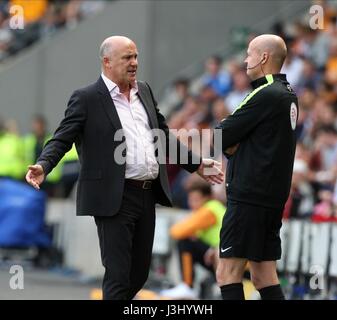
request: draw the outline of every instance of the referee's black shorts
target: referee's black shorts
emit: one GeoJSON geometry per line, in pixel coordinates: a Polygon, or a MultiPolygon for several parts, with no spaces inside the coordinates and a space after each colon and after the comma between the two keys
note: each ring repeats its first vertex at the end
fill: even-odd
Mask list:
{"type": "Polygon", "coordinates": [[[232,201],[228,201],[226,213],[223,219],[220,235],[220,246],[219,250],[220,258],[236,257],[258,262],[265,261],[274,261],[280,259],[281,255],[281,242],[279,233],[282,223],[282,217],[283,209],[266,208],[241,202],[232,201]]]}

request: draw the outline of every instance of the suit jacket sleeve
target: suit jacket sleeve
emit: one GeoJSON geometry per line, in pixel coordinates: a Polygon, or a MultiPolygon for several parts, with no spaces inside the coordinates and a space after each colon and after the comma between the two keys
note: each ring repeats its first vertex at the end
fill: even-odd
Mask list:
{"type": "Polygon", "coordinates": [[[164,131],[166,138],[166,155],[171,156],[170,152],[175,149],[174,156],[177,156],[177,164],[186,170],[191,173],[196,171],[199,167],[202,161],[201,157],[193,153],[172,134],[169,129],[166,123],[165,117],[161,114],[157,106],[157,102],[154,98],[152,91],[147,82],[146,84],[149,89],[153,101],[155,106],[157,119],[158,120],[159,128],[164,131]],[[187,159],[183,159],[182,154],[187,155],[187,159]]]}
{"type": "Polygon", "coordinates": [[[69,100],[67,108],[65,112],[65,116],[56,130],[52,138],[47,142],[36,164],[40,164],[43,168],[46,175],[55,167],[65,154],[67,152],[71,149],[72,145],[82,130],[86,117],[86,110],[83,97],[83,93],[79,91],[75,91],[69,100]]]}

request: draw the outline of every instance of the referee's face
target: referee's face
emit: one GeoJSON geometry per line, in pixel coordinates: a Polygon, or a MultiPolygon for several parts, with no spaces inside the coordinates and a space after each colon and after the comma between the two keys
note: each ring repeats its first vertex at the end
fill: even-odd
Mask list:
{"type": "Polygon", "coordinates": [[[260,77],[261,70],[260,66],[262,59],[260,51],[258,50],[252,41],[249,45],[247,51],[247,56],[244,62],[248,65],[247,66],[246,68],[248,77],[252,80],[256,79],[260,77]]]}

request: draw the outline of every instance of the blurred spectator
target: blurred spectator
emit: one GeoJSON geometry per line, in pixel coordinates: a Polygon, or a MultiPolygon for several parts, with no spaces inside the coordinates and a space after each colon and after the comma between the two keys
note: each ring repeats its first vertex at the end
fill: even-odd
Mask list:
{"type": "MultiPolygon", "coordinates": [[[[214,91],[211,85],[204,85],[200,90],[199,96],[198,97],[201,103],[205,105],[206,107],[208,116],[210,116],[213,103],[218,97],[218,95],[214,93],[214,91]]],[[[207,119],[210,120],[212,119],[207,119]]]]}
{"type": "Polygon", "coordinates": [[[222,62],[222,58],[215,55],[208,58],[205,64],[205,73],[202,78],[202,86],[209,86],[213,91],[215,95],[220,96],[225,96],[231,89],[231,79],[230,75],[227,71],[221,70],[222,62]]]}
{"type": "Polygon", "coordinates": [[[3,121],[0,118],[0,177],[4,177],[16,179],[22,179],[24,175],[23,165],[23,161],[22,146],[21,141],[18,135],[7,130],[3,121]]]}
{"type": "MultiPolygon", "coordinates": [[[[324,98],[320,97],[313,97],[312,102],[308,101],[310,105],[308,109],[304,109],[304,104],[305,102],[301,95],[300,101],[301,113],[303,108],[303,114],[299,116],[302,123],[303,121],[304,130],[303,134],[304,136],[303,141],[314,149],[317,142],[317,137],[318,129],[324,126],[334,126],[335,120],[336,120],[335,113],[331,105],[326,102],[324,98]]],[[[308,98],[310,98],[312,94],[308,94],[308,98]]]]}
{"type": "Polygon", "coordinates": [[[5,129],[7,132],[15,135],[18,136],[20,135],[20,132],[19,127],[17,122],[14,118],[10,118],[5,121],[5,129]]]}
{"type": "Polygon", "coordinates": [[[72,28],[76,27],[76,26],[81,19],[81,14],[80,7],[81,9],[82,0],[70,0],[65,7],[66,27],[68,28],[72,28]]]}
{"type": "Polygon", "coordinates": [[[177,78],[174,82],[172,88],[160,102],[158,106],[162,114],[166,116],[166,117],[170,117],[173,113],[179,111],[182,107],[186,99],[189,95],[189,80],[186,78],[177,78]]]}
{"type": "Polygon", "coordinates": [[[171,128],[179,129],[183,128],[186,129],[201,128],[205,127],[205,122],[207,122],[208,110],[207,108],[198,97],[189,96],[185,99],[180,112],[179,110],[179,115],[180,119],[175,119],[170,118],[168,125],[171,128]],[[175,120],[176,120],[176,123],[171,123],[175,120]]]}
{"type": "Polygon", "coordinates": [[[272,33],[277,35],[279,36],[286,41],[287,41],[287,34],[286,34],[284,26],[282,22],[280,21],[278,21],[274,23],[272,27],[272,33]]]}
{"type": "Polygon", "coordinates": [[[305,160],[300,159],[296,159],[294,163],[292,182],[289,197],[285,205],[283,214],[283,218],[288,219],[296,218],[300,219],[307,218],[311,216],[314,205],[314,199],[313,190],[308,180],[308,166],[305,160]]]}
{"type": "MultiPolygon", "coordinates": [[[[227,69],[230,76],[232,80],[233,79],[234,75],[240,71],[244,70],[246,68],[244,64],[242,62],[243,59],[239,59],[235,57],[234,58],[230,58],[226,63],[226,71],[227,69]]],[[[232,90],[232,85],[231,88],[230,90],[232,90]]]]}
{"type": "Polygon", "coordinates": [[[201,183],[197,183],[190,186],[188,190],[188,202],[192,213],[181,221],[173,225],[170,230],[170,234],[177,242],[179,254],[181,275],[183,282],[175,287],[162,292],[162,295],[172,298],[197,298],[197,292],[194,287],[194,267],[197,262],[211,273],[215,279],[216,256],[219,243],[219,234],[223,217],[225,213],[226,209],[221,202],[212,199],[212,193],[210,184],[201,183]]]}
{"type": "Polygon", "coordinates": [[[319,198],[320,202],[319,203],[315,205],[313,212],[312,218],[311,218],[313,222],[332,222],[337,221],[336,217],[334,216],[333,199],[333,195],[332,188],[322,188],[319,192],[319,198]]]}
{"type": "Polygon", "coordinates": [[[44,16],[42,20],[42,23],[40,31],[40,35],[42,38],[46,38],[51,36],[58,31],[58,30],[62,25],[63,27],[63,19],[61,10],[53,3],[51,3],[48,7],[44,16]]]}
{"type": "Polygon", "coordinates": [[[245,72],[241,71],[238,72],[233,75],[233,90],[229,93],[225,99],[225,103],[231,113],[237,108],[247,95],[249,93],[250,89],[250,82],[245,72]]]}
{"type": "Polygon", "coordinates": [[[324,69],[328,55],[329,47],[329,38],[327,34],[321,32],[317,29],[312,29],[309,25],[298,23],[297,26],[297,35],[298,39],[297,52],[299,55],[311,60],[316,68],[320,71],[324,69]]]}
{"type": "Polygon", "coordinates": [[[183,128],[185,122],[184,115],[185,117],[185,112],[184,110],[180,110],[180,111],[173,113],[168,121],[168,127],[171,129],[177,129],[183,128]]]}
{"type": "Polygon", "coordinates": [[[82,18],[86,18],[95,14],[103,10],[104,9],[105,3],[106,1],[110,1],[112,0],[94,0],[96,1],[88,0],[81,0],[81,5],[80,9],[81,15],[82,18]]]}
{"type": "MultiPolygon", "coordinates": [[[[47,192],[48,196],[53,197],[68,197],[77,179],[79,169],[78,166],[78,159],[75,147],[73,146],[71,150],[64,156],[60,162],[51,172],[41,186],[41,189],[47,192]]],[[[44,146],[52,136],[48,131],[46,119],[41,115],[35,115],[32,121],[31,133],[28,134],[23,137],[23,150],[24,164],[23,171],[26,171],[28,165],[35,163],[38,157],[39,157],[44,146]]]]}
{"type": "Polygon", "coordinates": [[[298,142],[304,143],[307,145],[312,143],[311,131],[313,130],[315,118],[314,115],[314,110],[317,98],[315,90],[310,88],[305,88],[298,94],[299,108],[299,112],[297,125],[295,130],[297,131],[298,142]]]}
{"type": "Polygon", "coordinates": [[[334,170],[337,165],[337,130],[332,126],[326,125],[328,126],[323,126],[317,130],[317,132],[314,149],[313,155],[318,163],[316,177],[316,181],[323,184],[327,183],[332,185],[335,181],[336,177],[334,170]]]}
{"type": "Polygon", "coordinates": [[[336,180],[334,187],[333,203],[334,205],[334,214],[337,220],[337,177],[336,180]]]}
{"type": "Polygon", "coordinates": [[[317,90],[319,86],[321,79],[321,74],[317,72],[315,65],[310,59],[304,59],[302,63],[302,70],[300,79],[298,80],[296,89],[299,94],[306,88],[309,88],[313,90],[317,90]]]}
{"type": "Polygon", "coordinates": [[[47,126],[46,119],[41,115],[35,115],[32,121],[32,133],[25,136],[24,139],[27,149],[25,149],[26,154],[26,158],[27,164],[35,163],[41,152],[45,143],[52,137],[47,131],[47,126]],[[29,144],[29,149],[28,147],[29,144]]]}
{"type": "Polygon", "coordinates": [[[332,22],[332,19],[336,17],[337,13],[336,3],[335,5],[334,1],[328,0],[327,0],[315,0],[311,3],[321,6],[324,12],[323,20],[324,18],[323,25],[323,31],[328,30],[332,22]]]}
{"type": "Polygon", "coordinates": [[[337,83],[337,38],[335,38],[330,42],[329,55],[326,65],[325,78],[328,83],[332,85],[336,85],[337,83]]]}
{"type": "Polygon", "coordinates": [[[8,14],[4,8],[3,10],[0,6],[0,62],[9,56],[9,51],[10,45],[13,39],[13,36],[8,26],[8,14]]]}
{"type": "Polygon", "coordinates": [[[17,53],[36,42],[41,38],[49,37],[62,28],[65,27],[73,28],[83,19],[102,10],[107,0],[89,1],[85,0],[14,0],[4,1],[0,0],[0,63],[8,57],[17,53]],[[10,8],[15,5],[19,5],[23,8],[24,18],[24,29],[9,29],[10,8]]]}
{"type": "Polygon", "coordinates": [[[292,46],[292,42],[288,42],[287,44],[288,48],[288,53],[280,73],[285,73],[289,82],[293,89],[297,92],[297,87],[301,79],[304,66],[303,59],[297,56],[293,51],[292,46]]]}
{"type": "Polygon", "coordinates": [[[326,103],[334,104],[336,107],[337,99],[337,92],[336,88],[332,85],[325,79],[320,83],[320,85],[318,91],[318,96],[325,100],[326,103]]]}
{"type": "MultiPolygon", "coordinates": [[[[330,39],[335,39],[337,35],[337,10],[335,10],[335,12],[329,19],[326,24],[328,26],[324,29],[328,35],[330,39]]],[[[329,17],[326,15],[325,13],[325,17],[329,17]]]]}
{"type": "Polygon", "coordinates": [[[185,78],[180,78],[176,80],[174,84],[175,88],[176,95],[175,99],[176,99],[173,105],[173,110],[179,110],[182,106],[188,96],[189,90],[189,80],[185,78]]]}
{"type": "Polygon", "coordinates": [[[212,119],[213,123],[211,123],[210,127],[213,128],[225,118],[230,114],[230,112],[227,105],[225,103],[223,98],[219,98],[215,100],[213,104],[211,114],[212,112],[212,119]]]}
{"type": "MultiPolygon", "coordinates": [[[[38,157],[39,157],[44,146],[47,142],[52,136],[47,130],[47,123],[45,118],[41,115],[37,115],[33,117],[31,128],[31,133],[30,133],[23,137],[23,145],[24,161],[25,165],[24,170],[32,163],[35,163],[38,157]]],[[[41,186],[42,190],[46,191],[49,196],[53,196],[55,193],[55,185],[60,181],[61,177],[61,166],[57,166],[48,176],[44,182],[41,186]]]]}

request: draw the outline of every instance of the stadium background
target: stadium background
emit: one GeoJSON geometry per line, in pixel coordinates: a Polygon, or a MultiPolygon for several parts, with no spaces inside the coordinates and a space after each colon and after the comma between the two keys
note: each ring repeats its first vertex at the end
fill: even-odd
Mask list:
{"type": "MultiPolygon", "coordinates": [[[[96,80],[100,74],[98,48],[104,38],[114,34],[126,35],[137,42],[139,53],[138,79],[148,81],[171,128],[212,128],[216,122],[228,115],[246,94],[250,87],[242,63],[249,38],[262,33],[275,33],[284,37],[288,45],[289,57],[283,70],[299,96],[300,117],[297,130],[298,143],[291,194],[285,208],[282,235],[284,239],[284,254],[279,266],[283,286],[289,299],[336,299],[337,256],[337,186],[336,182],[337,172],[337,1],[174,1],[108,0],[104,1],[10,0],[0,2],[0,115],[4,131],[11,137],[9,141],[0,136],[0,199],[10,199],[13,208],[0,206],[1,288],[1,299],[94,299],[100,297],[99,282],[102,274],[94,225],[90,218],[75,218],[74,213],[74,185],[77,167],[76,158],[71,155],[60,165],[58,177],[47,188],[48,197],[40,199],[44,206],[38,209],[50,240],[48,244],[49,250],[42,250],[34,240],[5,242],[6,220],[11,209],[24,222],[26,213],[18,203],[28,196],[35,197],[22,182],[26,166],[23,140],[31,130],[33,116],[39,114],[46,118],[49,132],[53,131],[62,117],[67,101],[73,90],[96,80]],[[25,290],[11,290],[8,285],[9,269],[15,262],[25,267],[25,290]],[[24,7],[25,29],[10,28],[10,8],[17,4],[24,7]],[[323,29],[313,30],[310,26],[310,7],[315,4],[321,5],[324,15],[323,29]],[[225,84],[213,88],[207,77],[211,68],[225,84]],[[323,290],[310,287],[313,275],[320,277],[323,271],[323,290]],[[221,57],[221,63],[217,67],[213,57],[221,57]],[[13,164],[5,167],[4,162],[13,164]]],[[[196,181],[196,177],[170,167],[170,181],[174,197],[175,210],[159,208],[152,271],[143,298],[160,298],[156,293],[158,288],[165,288],[179,281],[177,260],[174,243],[168,233],[169,226],[188,211],[185,188],[196,181]]],[[[214,285],[202,270],[197,269],[197,281],[205,298],[218,298],[214,285]]],[[[214,188],[215,196],[225,203],[224,187],[214,188]]],[[[248,280],[245,287],[248,298],[256,298],[248,280]]]]}

